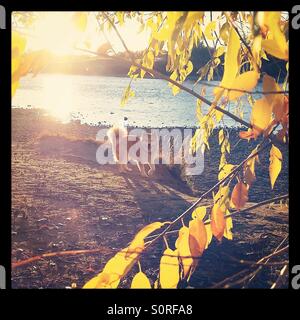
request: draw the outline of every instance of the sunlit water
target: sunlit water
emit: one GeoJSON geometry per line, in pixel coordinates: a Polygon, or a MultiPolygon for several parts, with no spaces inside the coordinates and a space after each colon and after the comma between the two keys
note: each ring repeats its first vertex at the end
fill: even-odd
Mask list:
{"type": "MultiPolygon", "coordinates": [[[[169,127],[173,126],[188,127],[197,126],[196,107],[196,98],[185,92],[181,92],[174,97],[166,81],[155,79],[145,79],[134,81],[131,86],[135,92],[135,97],[129,99],[124,108],[120,106],[121,97],[130,80],[124,77],[111,77],[76,75],[48,74],[40,74],[34,78],[28,76],[23,78],[12,102],[13,107],[43,108],[51,115],[64,122],[80,119],[82,123],[95,124],[119,124],[123,122],[124,116],[128,118],[127,123],[134,126],[169,127]]],[[[241,103],[245,120],[249,120],[251,108],[245,96],[241,103]]],[[[206,98],[213,101],[213,87],[206,87],[206,98]]],[[[238,125],[225,115],[222,124],[229,126],[238,125]]],[[[200,92],[201,85],[194,87],[195,92],[200,92]]],[[[184,84],[191,88],[193,83],[188,81],[184,84]]],[[[209,108],[203,104],[202,111],[206,112],[209,108]]],[[[234,110],[233,104],[229,109],[234,110]]],[[[259,84],[257,89],[261,89],[259,84]]]]}

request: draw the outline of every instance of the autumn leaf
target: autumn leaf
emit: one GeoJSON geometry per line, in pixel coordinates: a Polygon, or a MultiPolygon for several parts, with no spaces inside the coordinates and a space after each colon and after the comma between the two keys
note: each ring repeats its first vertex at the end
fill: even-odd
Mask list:
{"type": "Polygon", "coordinates": [[[264,132],[265,129],[267,129],[272,120],[272,105],[269,104],[267,99],[264,96],[262,99],[256,100],[253,106],[252,110],[251,119],[251,123],[253,127],[253,131],[255,138],[259,135],[264,132]]]}
{"type": "Polygon", "coordinates": [[[230,164],[225,164],[221,169],[218,175],[218,181],[221,181],[222,180],[231,173],[231,171],[237,166],[230,164]]]}
{"type": "Polygon", "coordinates": [[[167,248],[164,252],[162,257],[160,261],[160,267],[159,276],[161,288],[177,288],[177,287],[179,280],[179,268],[178,251],[167,248]]]}
{"type": "Polygon", "coordinates": [[[224,132],[224,131],[225,130],[221,129],[220,128],[218,136],[219,140],[219,144],[220,146],[223,142],[225,137],[224,132]]]}
{"type": "Polygon", "coordinates": [[[272,188],[273,190],[274,185],[281,170],[282,166],[282,154],[280,150],[276,147],[273,144],[270,150],[270,162],[269,169],[270,179],[272,188]]]}
{"type": "Polygon", "coordinates": [[[255,138],[256,136],[253,131],[253,130],[249,128],[247,131],[241,131],[239,132],[239,136],[241,139],[245,139],[248,140],[252,138],[255,138]]]}
{"type": "Polygon", "coordinates": [[[72,19],[73,22],[75,27],[80,31],[83,32],[85,31],[87,25],[87,21],[88,15],[86,12],[77,12],[73,14],[72,19]]]}
{"type": "MultiPolygon", "coordinates": [[[[235,30],[231,26],[230,30],[228,43],[227,48],[227,52],[225,53],[224,72],[222,80],[220,84],[221,87],[230,88],[234,79],[235,79],[238,73],[239,67],[238,57],[240,48],[240,43],[239,38],[235,30]]],[[[224,89],[219,88],[215,88],[214,92],[215,96],[220,96],[220,92],[224,91],[224,89]]]]}
{"type": "Polygon", "coordinates": [[[220,30],[220,37],[224,42],[226,44],[228,43],[230,28],[230,24],[227,22],[223,24],[220,30]]]}
{"type": "Polygon", "coordinates": [[[280,59],[288,60],[288,45],[285,36],[280,27],[281,19],[281,11],[267,11],[263,13],[263,26],[267,28],[268,32],[267,36],[268,38],[262,41],[262,48],[272,55],[280,59]]]}
{"type": "Polygon", "coordinates": [[[214,37],[214,32],[216,28],[216,21],[213,21],[209,23],[208,24],[205,29],[204,34],[207,40],[212,40],[212,41],[216,39],[215,35],[214,37]]]}
{"type": "Polygon", "coordinates": [[[129,257],[132,252],[137,252],[139,253],[143,251],[144,247],[144,238],[156,230],[162,227],[165,224],[170,222],[160,223],[162,222],[155,222],[146,226],[139,231],[136,235],[128,248],[128,249],[125,256],[126,260],[129,257]]]}
{"type": "Polygon", "coordinates": [[[120,104],[122,107],[126,104],[130,97],[134,97],[135,95],[135,93],[131,88],[129,84],[124,91],[123,94],[120,104]]]}
{"type": "Polygon", "coordinates": [[[14,96],[16,91],[19,86],[19,81],[14,81],[11,86],[11,95],[14,96]]]}
{"type": "Polygon", "coordinates": [[[189,246],[191,254],[194,257],[200,257],[203,253],[205,249],[207,242],[207,238],[205,225],[201,219],[194,219],[189,222],[189,246]]]}
{"type": "Polygon", "coordinates": [[[244,72],[244,73],[235,78],[230,87],[232,90],[229,90],[228,97],[229,100],[235,100],[245,94],[244,92],[239,91],[235,91],[233,90],[251,91],[256,87],[260,75],[258,72],[254,71],[247,71],[249,72],[244,72]]]}
{"type": "Polygon", "coordinates": [[[12,39],[11,37],[12,45],[11,49],[12,51],[11,67],[12,73],[11,93],[13,97],[14,96],[17,88],[19,87],[19,82],[20,78],[22,75],[22,71],[20,68],[20,66],[23,60],[23,57],[27,42],[26,38],[19,33],[20,32],[12,31],[12,39]]]}
{"type": "Polygon", "coordinates": [[[27,41],[25,37],[20,34],[20,33],[16,31],[12,31],[12,35],[11,39],[12,43],[12,58],[16,58],[21,56],[24,53],[26,46],[27,41]]]}
{"type": "Polygon", "coordinates": [[[244,207],[244,206],[248,200],[248,188],[246,184],[240,181],[235,186],[232,192],[231,199],[231,201],[234,206],[237,210],[239,210],[244,207]]]}
{"type": "Polygon", "coordinates": [[[183,267],[183,277],[185,278],[189,276],[191,268],[192,267],[194,262],[192,256],[189,245],[189,228],[185,226],[183,226],[179,231],[179,235],[176,241],[175,245],[178,250],[178,255],[183,267]]]}
{"type": "MultiPolygon", "coordinates": [[[[276,94],[266,94],[265,96],[268,102],[272,107],[273,114],[276,121],[281,121],[285,119],[285,117],[288,113],[288,102],[286,105],[286,99],[284,95],[285,94],[278,94],[274,93],[276,94]]],[[[268,75],[265,75],[263,79],[263,91],[266,92],[278,92],[282,91],[280,85],[276,82],[274,78],[268,75]]]]}
{"type": "Polygon", "coordinates": [[[127,254],[128,248],[125,248],[118,252],[107,262],[104,268],[101,273],[102,274],[109,275],[111,279],[107,280],[107,276],[105,276],[106,281],[105,279],[104,285],[114,287],[112,288],[117,287],[120,280],[120,279],[126,275],[135,263],[138,257],[139,257],[139,253],[135,252],[131,253],[126,259],[125,256],[126,252],[127,254]]]}
{"type": "Polygon", "coordinates": [[[204,14],[204,12],[198,11],[190,11],[192,12],[188,12],[188,14],[183,25],[183,29],[187,35],[187,37],[189,37],[193,27],[197,22],[202,22],[204,14]]]}
{"type": "Polygon", "coordinates": [[[213,236],[211,227],[211,223],[207,224],[209,223],[206,223],[205,226],[207,238],[207,242],[205,248],[206,249],[207,249],[212,240],[212,236],[213,236]]]}
{"type": "Polygon", "coordinates": [[[256,179],[255,172],[251,170],[252,169],[248,166],[245,166],[244,171],[244,179],[246,183],[250,186],[252,185],[252,184],[256,179]]]}
{"type": "Polygon", "coordinates": [[[212,209],[211,214],[211,227],[212,233],[216,238],[219,241],[221,241],[222,237],[223,237],[226,225],[225,219],[224,214],[225,216],[225,211],[220,207],[216,204],[215,204],[212,209]]]}
{"type": "Polygon", "coordinates": [[[108,288],[117,288],[120,280],[118,276],[116,275],[110,274],[103,272],[102,272],[87,282],[83,287],[85,289],[89,289],[108,288]]]}
{"type": "Polygon", "coordinates": [[[227,216],[225,219],[226,220],[226,224],[224,232],[224,237],[228,239],[228,240],[232,240],[233,238],[232,230],[233,226],[232,218],[227,216]]]}
{"type": "Polygon", "coordinates": [[[198,219],[203,220],[206,214],[206,207],[204,206],[200,206],[202,207],[197,207],[192,213],[192,218],[194,219],[198,219]]]}
{"type": "Polygon", "coordinates": [[[277,58],[288,61],[288,55],[287,51],[285,51],[283,52],[281,48],[278,45],[275,40],[262,40],[262,45],[263,49],[271,55],[277,58]]]}
{"type": "Polygon", "coordinates": [[[131,284],[131,288],[134,289],[138,289],[142,288],[144,289],[151,288],[151,285],[149,280],[146,275],[142,272],[140,270],[134,277],[131,284]]]}
{"type": "Polygon", "coordinates": [[[229,205],[228,200],[229,202],[229,194],[230,190],[229,185],[221,185],[219,188],[218,192],[215,194],[213,196],[214,203],[218,205],[220,207],[225,211],[229,205]]]}

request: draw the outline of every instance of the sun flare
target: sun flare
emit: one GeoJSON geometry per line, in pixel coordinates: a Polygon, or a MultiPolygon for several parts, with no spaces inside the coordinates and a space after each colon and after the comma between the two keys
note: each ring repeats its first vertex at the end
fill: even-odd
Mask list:
{"type": "Polygon", "coordinates": [[[29,45],[30,49],[34,50],[39,49],[46,49],[56,54],[60,55],[64,55],[73,53],[74,49],[74,44],[80,39],[81,35],[79,31],[75,27],[72,22],[72,18],[71,13],[59,12],[43,13],[34,26],[33,35],[30,39],[29,45]]]}
{"type": "MultiPolygon", "coordinates": [[[[124,51],[122,44],[114,32],[110,31],[105,34],[97,30],[97,22],[95,17],[92,12],[89,15],[86,31],[82,32],[76,28],[72,19],[74,12],[42,12],[33,27],[29,31],[32,36],[29,38],[28,47],[31,50],[35,50],[46,49],[57,55],[81,54],[81,52],[74,47],[85,47],[88,42],[89,44],[89,49],[95,51],[96,51],[99,46],[109,40],[115,52],[124,51]]],[[[129,49],[133,51],[139,51],[146,48],[149,34],[148,32],[139,32],[140,24],[136,21],[126,21],[119,29],[120,33],[126,42],[129,49]]]]}

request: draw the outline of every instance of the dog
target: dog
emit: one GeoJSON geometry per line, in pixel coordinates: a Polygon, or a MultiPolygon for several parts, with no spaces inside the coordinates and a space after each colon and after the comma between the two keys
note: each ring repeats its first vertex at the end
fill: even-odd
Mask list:
{"type": "Polygon", "coordinates": [[[166,156],[163,152],[162,147],[159,142],[159,138],[156,134],[143,132],[141,136],[128,135],[127,129],[123,127],[116,127],[114,126],[109,129],[107,133],[108,138],[110,143],[112,147],[113,156],[115,161],[118,165],[121,173],[132,171],[128,166],[128,161],[134,162],[137,166],[141,175],[145,177],[149,177],[154,175],[156,170],[156,164],[161,161],[166,160],[162,163],[167,163],[173,164],[181,158],[183,144],[181,144],[179,149],[177,153],[172,155],[168,162],[166,156]],[[141,142],[140,146],[142,150],[147,156],[146,161],[141,162],[140,157],[140,150],[136,154],[132,154],[129,152],[130,148],[138,142],[141,142]],[[126,155],[120,153],[120,146],[127,144],[126,155]],[[146,171],[146,166],[148,166],[150,170],[146,171]]]}
{"type": "Polygon", "coordinates": [[[128,135],[127,130],[123,127],[113,127],[108,130],[107,135],[110,143],[112,147],[113,156],[115,161],[119,167],[119,172],[122,173],[132,171],[128,166],[128,161],[132,161],[135,162],[142,176],[148,177],[145,168],[145,164],[141,163],[138,158],[130,157],[129,151],[131,147],[139,141],[142,141],[142,137],[135,137],[128,135]],[[120,145],[127,145],[126,155],[122,155],[120,152],[120,145]]]}

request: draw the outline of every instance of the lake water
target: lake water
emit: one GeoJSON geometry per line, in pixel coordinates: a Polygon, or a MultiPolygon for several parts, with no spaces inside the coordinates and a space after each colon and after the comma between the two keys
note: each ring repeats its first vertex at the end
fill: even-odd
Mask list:
{"type": "MultiPolygon", "coordinates": [[[[159,127],[171,126],[188,127],[197,126],[196,109],[196,98],[185,92],[181,92],[174,97],[166,81],[157,79],[145,79],[133,81],[132,86],[136,96],[130,99],[124,108],[120,106],[121,96],[131,79],[123,77],[111,77],[76,75],[48,74],[39,74],[34,78],[27,76],[21,79],[20,86],[12,101],[13,107],[36,108],[44,109],[53,116],[64,122],[79,119],[84,123],[93,124],[119,124],[123,122],[124,116],[128,118],[128,125],[159,127]]],[[[241,105],[244,111],[244,119],[249,120],[251,109],[247,99],[243,96],[241,105]]],[[[213,87],[207,87],[205,98],[213,101],[213,87]]],[[[237,124],[225,115],[222,123],[229,126],[237,124]]],[[[193,89],[199,93],[202,87],[198,85],[193,89]]],[[[193,83],[187,80],[185,85],[191,88],[193,83]]],[[[202,111],[206,112],[209,108],[203,104],[202,111]]],[[[257,89],[261,89],[259,84],[257,89]]]]}

